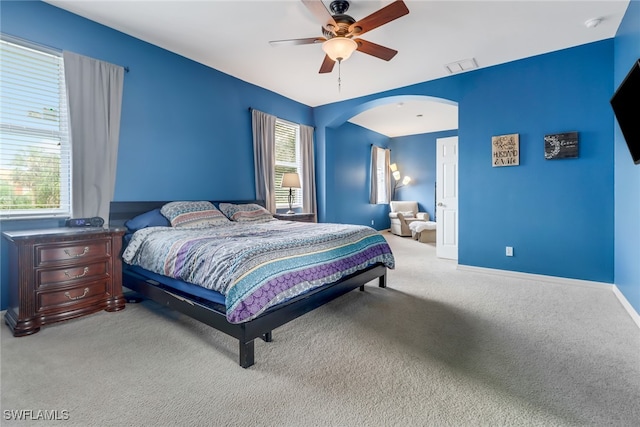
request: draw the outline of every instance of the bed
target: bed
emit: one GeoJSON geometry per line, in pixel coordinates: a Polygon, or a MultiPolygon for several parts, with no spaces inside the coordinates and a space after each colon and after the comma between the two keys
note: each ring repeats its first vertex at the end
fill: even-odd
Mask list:
{"type": "Polygon", "coordinates": [[[239,343],[239,363],[244,369],[255,364],[254,341],[258,337],[270,343],[274,329],[356,288],[363,290],[366,283],[376,280],[379,287],[386,287],[386,269],[394,267],[393,255],[384,238],[369,227],[284,221],[273,219],[259,200],[188,202],[112,202],[109,226],[128,226],[121,255],[123,259],[123,286],[131,290],[136,297],[147,298],[185,314],[237,339],[239,343]],[[194,202],[211,205],[214,209],[205,215],[192,211],[194,202]]]}

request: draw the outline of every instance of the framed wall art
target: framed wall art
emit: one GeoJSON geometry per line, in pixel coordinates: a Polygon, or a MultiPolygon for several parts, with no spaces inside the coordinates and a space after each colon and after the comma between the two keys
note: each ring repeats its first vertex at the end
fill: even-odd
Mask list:
{"type": "Polygon", "coordinates": [[[574,158],[578,158],[578,132],[567,132],[569,133],[564,133],[545,135],[544,140],[544,155],[547,160],[553,159],[574,158]]]}
{"type": "Polygon", "coordinates": [[[515,166],[519,165],[519,134],[507,134],[509,135],[492,136],[492,167],[515,166]]]}

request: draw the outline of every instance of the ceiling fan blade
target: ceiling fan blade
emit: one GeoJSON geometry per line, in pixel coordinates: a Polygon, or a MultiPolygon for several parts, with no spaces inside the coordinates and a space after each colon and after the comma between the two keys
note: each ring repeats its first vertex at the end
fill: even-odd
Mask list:
{"type": "Polygon", "coordinates": [[[354,39],[358,45],[357,50],[363,53],[365,53],[387,61],[393,58],[398,52],[398,51],[377,44],[361,39],[354,39]]]}
{"type": "Polygon", "coordinates": [[[335,34],[336,30],[338,26],[333,17],[329,11],[321,0],[301,0],[302,2],[309,10],[321,24],[323,28],[332,33],[335,34]]]}
{"type": "Polygon", "coordinates": [[[335,60],[334,62],[328,55],[325,55],[323,62],[319,71],[319,73],[329,73],[332,71],[335,64],[335,60]]]}
{"type": "Polygon", "coordinates": [[[268,42],[275,47],[282,46],[286,46],[301,45],[321,43],[327,40],[322,37],[312,37],[310,38],[293,39],[283,40],[277,40],[268,42]]]}
{"type": "Polygon", "coordinates": [[[356,22],[349,27],[349,32],[356,36],[361,35],[378,27],[405,15],[409,13],[408,8],[402,0],[397,0],[382,8],[368,16],[356,22]]]}

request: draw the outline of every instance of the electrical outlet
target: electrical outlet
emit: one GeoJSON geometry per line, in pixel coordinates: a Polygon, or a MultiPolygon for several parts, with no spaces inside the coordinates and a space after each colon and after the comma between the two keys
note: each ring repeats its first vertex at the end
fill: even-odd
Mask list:
{"type": "Polygon", "coordinates": [[[513,247],[507,246],[506,249],[506,253],[505,251],[506,256],[511,257],[513,256],[513,247]]]}
{"type": "Polygon", "coordinates": [[[371,226],[374,226],[374,219],[372,219],[371,222],[371,226]]]}

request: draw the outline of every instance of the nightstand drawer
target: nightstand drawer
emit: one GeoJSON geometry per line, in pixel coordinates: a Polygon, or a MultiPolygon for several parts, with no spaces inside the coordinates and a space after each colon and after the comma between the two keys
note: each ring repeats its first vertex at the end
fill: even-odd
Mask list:
{"type": "Polygon", "coordinates": [[[108,294],[108,289],[109,279],[91,283],[82,283],[77,286],[51,291],[38,292],[36,312],[67,311],[75,305],[83,305],[90,304],[96,300],[103,300],[108,294]]]}
{"type": "Polygon", "coordinates": [[[64,243],[59,243],[55,245],[36,245],[35,249],[36,253],[36,267],[50,264],[66,262],[84,262],[88,259],[103,257],[109,257],[111,252],[110,243],[110,239],[98,239],[94,240],[75,241],[64,243]]]}
{"type": "Polygon", "coordinates": [[[62,268],[43,270],[37,271],[36,284],[36,288],[45,288],[58,285],[65,282],[71,282],[75,280],[93,280],[105,278],[109,278],[109,272],[111,269],[110,260],[105,260],[94,263],[62,268]]]}

